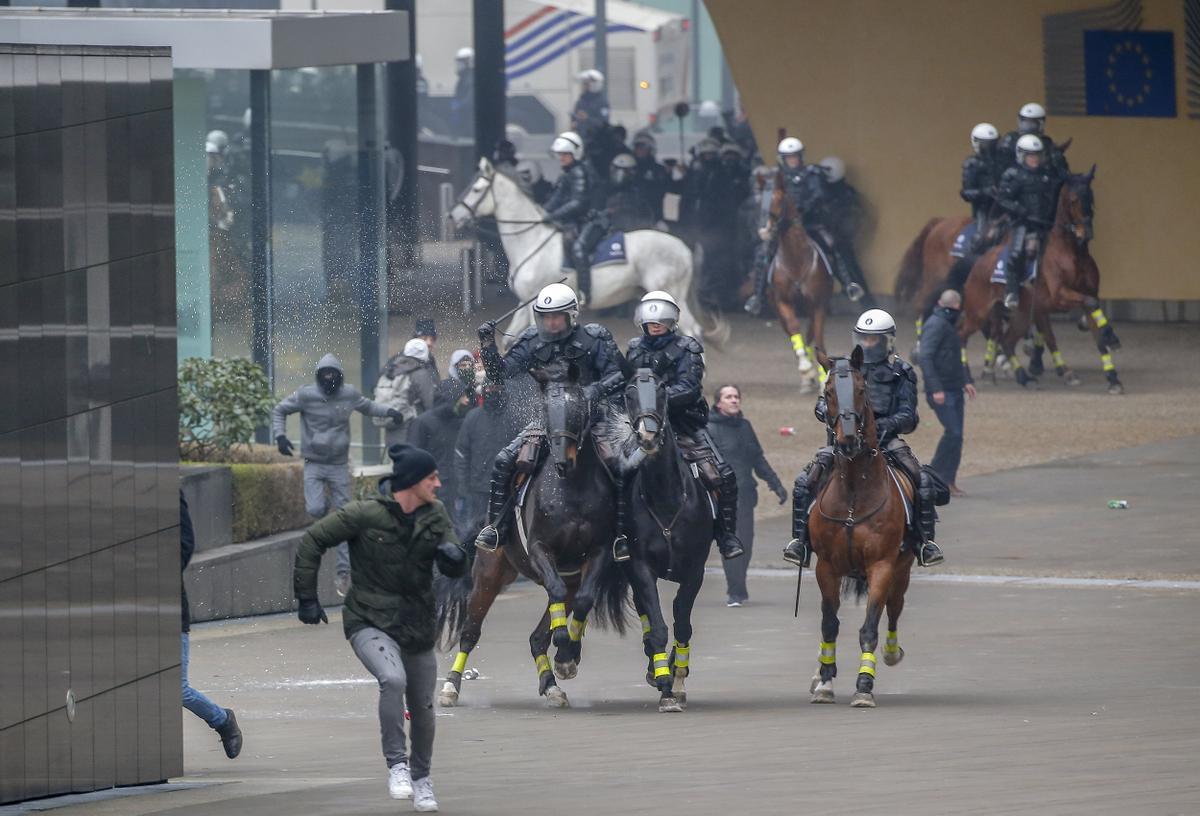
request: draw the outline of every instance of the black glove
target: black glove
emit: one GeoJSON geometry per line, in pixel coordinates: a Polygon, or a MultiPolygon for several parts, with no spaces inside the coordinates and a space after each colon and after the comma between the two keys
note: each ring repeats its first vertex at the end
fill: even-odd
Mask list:
{"type": "Polygon", "coordinates": [[[321,622],[328,624],[328,618],[320,603],[315,597],[311,599],[300,599],[298,607],[298,617],[301,622],[305,624],[317,624],[321,622]]]}
{"type": "Polygon", "coordinates": [[[481,348],[491,346],[495,344],[495,340],[496,324],[492,321],[487,321],[478,327],[477,333],[481,348]]]}
{"type": "Polygon", "coordinates": [[[276,439],[278,451],[283,455],[288,456],[292,456],[294,447],[285,435],[278,435],[276,439]]]}
{"type": "Polygon", "coordinates": [[[781,505],[785,503],[789,497],[785,488],[781,484],[777,484],[770,489],[778,499],[781,505]]]}
{"type": "Polygon", "coordinates": [[[459,546],[450,541],[443,541],[437,547],[436,552],[436,556],[439,567],[445,572],[457,571],[467,560],[467,555],[463,549],[459,546]]]}
{"type": "Polygon", "coordinates": [[[403,421],[403,415],[398,409],[392,408],[388,410],[388,417],[395,422],[400,423],[403,421]]]}

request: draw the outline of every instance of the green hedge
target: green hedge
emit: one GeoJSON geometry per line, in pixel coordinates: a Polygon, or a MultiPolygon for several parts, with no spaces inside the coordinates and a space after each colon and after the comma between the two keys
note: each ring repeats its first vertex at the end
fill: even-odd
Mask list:
{"type": "MultiPolygon", "coordinates": [[[[314,521],[306,512],[303,491],[303,467],[302,463],[256,464],[229,464],[232,480],[233,506],[232,541],[238,543],[306,527],[314,521]]],[[[377,495],[377,477],[362,477],[354,480],[353,497],[359,499],[377,495]]]]}

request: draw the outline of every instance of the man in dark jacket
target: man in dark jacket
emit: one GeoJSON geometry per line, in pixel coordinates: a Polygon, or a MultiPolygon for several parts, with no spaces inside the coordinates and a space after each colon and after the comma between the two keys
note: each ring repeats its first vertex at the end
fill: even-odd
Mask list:
{"type": "MultiPolygon", "coordinates": [[[[186,589],[181,583],[182,643],[181,666],[182,688],[182,701],[185,708],[202,719],[218,734],[227,757],[233,759],[239,755],[243,741],[242,734],[233,711],[219,706],[201,692],[191,687],[188,678],[190,643],[190,612],[186,589]]],[[[195,551],[195,536],[187,503],[181,489],[180,503],[181,573],[186,570],[195,551]]]]}
{"type": "Polygon", "coordinates": [[[459,521],[456,509],[459,489],[454,467],[455,444],[466,414],[470,407],[470,397],[463,383],[454,378],[448,378],[436,386],[432,409],[418,416],[408,427],[408,444],[427,451],[435,458],[442,483],[438,496],[455,520],[459,521]]]}
{"type": "Polygon", "coordinates": [[[962,454],[965,400],[976,395],[969,368],[964,362],[962,345],[956,328],[962,301],[961,294],[949,288],[941,296],[922,333],[918,362],[922,370],[926,400],[945,429],[930,464],[950,487],[953,494],[963,494],[956,486],[956,477],[962,454]]]}
{"type": "Polygon", "coordinates": [[[511,384],[499,384],[487,382],[482,389],[483,405],[472,409],[466,416],[459,431],[455,446],[454,471],[460,497],[465,499],[465,507],[457,520],[462,524],[469,526],[482,522],[488,508],[489,487],[493,468],[497,455],[525,426],[530,418],[521,408],[520,402],[510,397],[511,384]]]}
{"type": "Polygon", "coordinates": [[[709,416],[708,429],[713,441],[734,472],[738,488],[738,536],[746,553],[746,558],[723,561],[727,584],[727,606],[738,607],[748,600],[746,576],[751,557],[754,532],[754,512],[758,499],[756,476],[765,481],[781,504],[787,500],[788,494],[779,477],[768,462],[751,424],[742,413],[740,387],[731,384],[720,387],[709,416]]]}
{"type": "Polygon", "coordinates": [[[388,450],[393,462],[392,474],[380,481],[387,482],[389,494],[347,504],[308,528],[296,553],[293,579],[299,619],[308,625],[328,621],[317,596],[317,578],[322,554],[344,540],[350,543],[353,579],[342,612],[344,634],[362,663],[378,679],[380,694],[379,712],[383,752],[389,771],[389,794],[396,799],[412,798],[417,811],[437,811],[430,774],[435,724],[433,695],[437,680],[433,565],[449,578],[462,576],[468,559],[454,535],[451,520],[435,494],[440,484],[435,459],[427,452],[408,445],[397,445],[388,450]],[[411,715],[411,756],[407,749],[404,728],[406,706],[411,715]]]}
{"type": "MultiPolygon", "coordinates": [[[[286,435],[287,415],[300,412],[301,434],[301,454],[304,460],[304,494],[307,513],[318,519],[351,499],[351,480],[349,468],[350,416],[354,410],[373,417],[402,418],[400,412],[367,399],[354,385],[345,384],[342,365],[335,355],[327,354],[318,361],[315,384],[305,385],[276,405],[272,412],[272,434],[282,455],[292,456],[294,447],[286,435]]],[[[350,573],[349,557],[345,547],[339,547],[337,555],[335,586],[339,594],[345,595],[350,573]]]]}

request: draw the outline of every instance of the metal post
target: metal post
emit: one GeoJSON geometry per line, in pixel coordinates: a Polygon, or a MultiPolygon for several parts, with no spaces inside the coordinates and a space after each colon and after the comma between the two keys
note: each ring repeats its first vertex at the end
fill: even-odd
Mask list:
{"type": "Polygon", "coordinates": [[[506,113],[506,84],[503,0],[473,0],[474,17],[473,32],[475,59],[475,93],[474,97],[475,143],[477,156],[491,156],[495,144],[505,137],[506,113]]]}
{"type": "MultiPolygon", "coordinates": [[[[361,381],[363,389],[369,389],[378,377],[380,365],[381,325],[379,282],[380,208],[382,203],[381,164],[381,146],[378,136],[375,65],[368,63],[356,65],[358,156],[358,245],[359,253],[357,289],[360,332],[361,381]]],[[[381,460],[379,428],[364,414],[362,419],[362,464],[374,463],[381,460]]]]}
{"type": "Polygon", "coordinates": [[[471,308],[471,291],[472,247],[468,246],[460,248],[460,264],[462,280],[462,310],[464,315],[470,314],[471,308]]]}
{"type": "Polygon", "coordinates": [[[397,278],[401,269],[410,269],[419,263],[420,243],[418,213],[417,73],[415,64],[416,46],[416,23],[415,0],[387,0],[386,9],[406,11],[408,15],[409,57],[406,61],[387,63],[386,84],[386,132],[388,141],[399,154],[403,167],[402,181],[398,197],[389,203],[386,214],[388,245],[388,272],[389,284],[397,278]]]}
{"type": "MultiPolygon", "coordinates": [[[[272,395],[275,388],[273,333],[273,264],[271,240],[272,227],[270,166],[271,156],[270,136],[271,126],[270,90],[271,74],[270,70],[250,70],[250,106],[251,112],[250,135],[251,279],[252,322],[252,360],[264,369],[272,395]]],[[[261,444],[270,442],[269,427],[258,428],[256,438],[261,444]]]]}
{"type": "Polygon", "coordinates": [[[692,98],[694,103],[699,104],[701,97],[701,85],[700,68],[702,64],[701,57],[701,44],[700,27],[701,5],[700,0],[691,0],[691,18],[692,52],[690,63],[692,67],[692,98]]]}
{"type": "Polygon", "coordinates": [[[605,92],[607,96],[608,83],[607,30],[606,0],[595,0],[594,11],[594,67],[605,76],[605,92]]]}
{"type": "Polygon", "coordinates": [[[450,211],[455,203],[454,189],[452,183],[444,182],[439,185],[439,240],[444,243],[450,241],[454,236],[454,227],[450,217],[450,211]]]}

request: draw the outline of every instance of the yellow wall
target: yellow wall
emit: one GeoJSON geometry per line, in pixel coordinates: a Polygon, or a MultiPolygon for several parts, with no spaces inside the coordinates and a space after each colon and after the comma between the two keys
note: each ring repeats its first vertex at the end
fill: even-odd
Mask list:
{"type": "MultiPolygon", "coordinates": [[[[846,159],[852,180],[874,208],[875,227],[863,243],[863,262],[873,288],[889,293],[902,252],[929,217],[969,212],[958,196],[960,164],[969,151],[969,132],[976,123],[989,120],[1003,133],[1014,128],[1020,104],[1044,99],[1042,14],[1101,6],[1106,0],[1048,0],[1044,2],[976,0],[706,0],[764,156],[773,156],[778,127],[803,139],[810,162],[834,153],[846,159]]],[[[1186,118],[1182,1],[1144,0],[1143,29],[1175,31],[1177,119],[1085,117],[1049,117],[1046,131],[1058,142],[1074,137],[1068,155],[1073,171],[1082,172],[1096,162],[1096,241],[1091,245],[1102,275],[1101,295],[1106,298],[1200,299],[1200,121],[1186,118]]]]}

